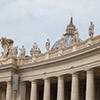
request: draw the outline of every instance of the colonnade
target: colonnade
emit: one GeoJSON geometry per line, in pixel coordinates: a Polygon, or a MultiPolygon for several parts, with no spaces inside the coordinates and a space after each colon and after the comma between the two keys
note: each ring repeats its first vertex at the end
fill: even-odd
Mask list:
{"type": "MultiPolygon", "coordinates": [[[[94,78],[94,74],[93,70],[90,70],[86,72],[86,93],[85,100],[95,100],[95,89],[94,78]]],[[[71,83],[71,100],[80,100],[79,98],[80,94],[79,83],[79,77],[78,73],[74,73],[72,76],[71,83]]],[[[59,76],[57,80],[58,81],[57,84],[57,100],[65,100],[64,95],[65,95],[64,90],[64,76],[59,76]]],[[[44,78],[44,89],[43,96],[43,100],[51,100],[51,95],[50,97],[51,93],[50,95],[51,91],[51,85],[50,78],[46,78],[45,80],[44,78]]],[[[37,100],[37,95],[38,97],[37,92],[37,81],[35,80],[34,79],[31,83],[31,87],[30,100],[37,100]]],[[[26,99],[22,99],[20,100],[24,100],[26,99]]]]}
{"type": "MultiPolygon", "coordinates": [[[[86,91],[85,100],[95,100],[95,89],[94,78],[94,74],[93,70],[90,70],[86,72],[86,91]]],[[[79,77],[78,73],[74,73],[73,75],[72,73],[71,84],[71,95],[70,99],[73,100],[80,100],[79,98],[80,94],[79,83],[79,77]]],[[[59,76],[57,79],[57,100],[65,100],[64,95],[65,95],[64,90],[64,76],[59,76]]],[[[45,80],[44,78],[44,87],[43,96],[43,100],[51,100],[51,83],[50,78],[46,78],[45,80]]],[[[17,93],[16,100],[26,100],[26,87],[24,82],[21,82],[19,86],[19,92],[17,93]]],[[[37,88],[37,80],[32,80],[34,81],[31,81],[30,99],[31,100],[38,100],[37,97],[38,99],[37,88]]],[[[6,96],[5,99],[3,99],[3,96],[1,96],[1,90],[0,93],[0,100],[8,100],[12,100],[12,89],[11,89],[12,87],[11,82],[7,82],[6,92],[6,96]]]]}

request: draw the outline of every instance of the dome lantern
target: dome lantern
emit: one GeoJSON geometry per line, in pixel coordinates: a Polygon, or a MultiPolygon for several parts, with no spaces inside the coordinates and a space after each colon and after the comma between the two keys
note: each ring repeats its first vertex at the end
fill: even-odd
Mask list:
{"type": "MultiPolygon", "coordinates": [[[[74,34],[75,30],[76,32],[76,27],[73,23],[73,17],[71,17],[70,20],[70,22],[67,27],[66,32],[64,35],[64,47],[68,47],[72,45],[74,42],[74,38],[73,40],[74,34]]],[[[59,39],[59,40],[55,42],[51,49],[52,51],[60,48],[60,40],[62,39],[59,39]]],[[[79,37],[79,42],[81,42],[82,41],[79,37]]]]}
{"type": "Polygon", "coordinates": [[[69,26],[68,24],[66,31],[66,34],[73,35],[74,32],[76,28],[74,24],[73,23],[73,17],[71,17],[70,20],[69,26]]]}

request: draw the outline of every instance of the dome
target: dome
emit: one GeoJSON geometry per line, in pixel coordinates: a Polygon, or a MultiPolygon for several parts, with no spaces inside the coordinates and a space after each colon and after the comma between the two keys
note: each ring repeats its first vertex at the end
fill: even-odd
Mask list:
{"type": "MultiPolygon", "coordinates": [[[[73,18],[71,16],[70,22],[66,29],[66,33],[64,35],[64,47],[67,47],[72,45],[73,44],[73,40],[74,32],[76,29],[76,27],[73,23],[73,18]]],[[[56,41],[51,49],[52,51],[56,49],[59,49],[60,45],[60,41],[62,39],[57,40],[59,41],[56,41]]],[[[79,42],[83,40],[79,39],[79,42]]]]}

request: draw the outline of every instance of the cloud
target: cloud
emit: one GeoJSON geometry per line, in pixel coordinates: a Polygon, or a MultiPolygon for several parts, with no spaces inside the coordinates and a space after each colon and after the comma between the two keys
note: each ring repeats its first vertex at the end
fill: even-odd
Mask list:
{"type": "Polygon", "coordinates": [[[49,37],[51,41],[51,45],[53,45],[55,41],[59,39],[61,37],[62,33],[65,33],[65,29],[67,24],[69,23],[70,17],[71,16],[75,17],[74,18],[74,22],[78,29],[80,33],[80,37],[84,38],[84,39],[88,37],[87,31],[88,31],[89,22],[92,20],[95,24],[95,33],[99,33],[100,29],[99,31],[100,22],[99,24],[100,15],[99,13],[100,5],[99,7],[100,1],[98,0],[0,0],[0,36],[6,36],[10,38],[12,38],[16,41],[15,44],[16,45],[20,46],[24,44],[27,49],[28,52],[30,47],[32,47],[34,41],[38,42],[39,46],[42,50],[43,51],[45,51],[45,46],[44,46],[46,38],[48,38],[49,37]]]}

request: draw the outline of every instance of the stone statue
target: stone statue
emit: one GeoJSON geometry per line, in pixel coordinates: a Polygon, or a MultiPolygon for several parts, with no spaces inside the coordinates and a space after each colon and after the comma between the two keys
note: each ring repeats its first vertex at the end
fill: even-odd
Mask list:
{"type": "Polygon", "coordinates": [[[45,45],[47,51],[51,50],[50,49],[50,40],[48,38],[45,45]]]}
{"type": "Polygon", "coordinates": [[[89,36],[92,38],[94,34],[94,26],[93,22],[90,22],[89,32],[89,36]]]}
{"type": "Polygon", "coordinates": [[[26,53],[26,51],[24,45],[22,45],[22,48],[19,48],[20,52],[20,56],[23,57],[25,57],[26,53]]]}
{"type": "Polygon", "coordinates": [[[74,38],[74,43],[78,43],[79,41],[79,33],[77,29],[74,31],[74,33],[73,40],[74,38]]]}
{"type": "Polygon", "coordinates": [[[7,56],[11,56],[16,57],[18,53],[18,47],[10,47],[9,51],[9,55],[7,56]]]}
{"type": "Polygon", "coordinates": [[[59,43],[61,44],[59,44],[61,49],[62,48],[64,47],[64,34],[62,34],[62,36],[59,43]]]}
{"type": "Polygon", "coordinates": [[[38,50],[38,46],[36,42],[34,42],[33,48],[34,50],[38,50]]]}
{"type": "Polygon", "coordinates": [[[16,56],[17,56],[18,52],[18,46],[17,46],[13,48],[13,55],[16,56]]]}
{"type": "Polygon", "coordinates": [[[38,47],[37,43],[35,41],[32,49],[31,47],[30,54],[31,56],[35,56],[41,53],[40,49],[38,47]]]}
{"type": "Polygon", "coordinates": [[[32,56],[34,55],[33,50],[33,48],[31,48],[30,53],[31,57],[32,56]]]}
{"type": "Polygon", "coordinates": [[[10,47],[9,51],[9,55],[7,56],[14,56],[14,47],[10,47]]]}
{"type": "Polygon", "coordinates": [[[11,48],[13,48],[13,40],[11,39],[5,38],[7,37],[2,37],[0,40],[2,48],[3,48],[3,54],[2,52],[3,56],[2,54],[3,57],[8,57],[9,53],[10,55],[11,48]]]}

